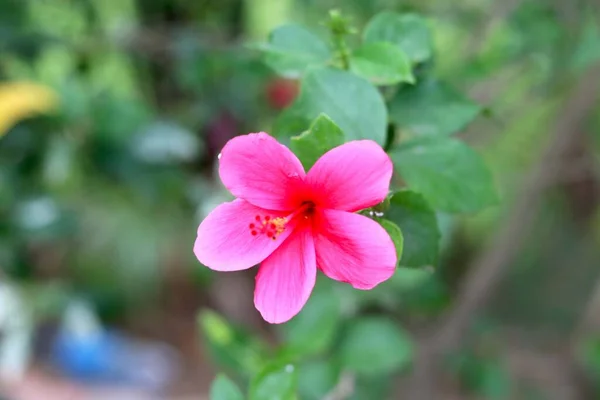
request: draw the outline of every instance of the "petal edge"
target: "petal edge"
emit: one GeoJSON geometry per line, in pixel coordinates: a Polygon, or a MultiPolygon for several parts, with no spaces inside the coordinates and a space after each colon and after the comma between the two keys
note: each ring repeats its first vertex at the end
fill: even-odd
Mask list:
{"type": "Polygon", "coordinates": [[[383,227],[368,217],[343,211],[331,210],[320,210],[317,220],[318,226],[315,237],[315,244],[317,263],[318,268],[327,276],[335,280],[351,284],[354,288],[364,290],[371,289],[392,276],[396,270],[397,256],[393,241],[383,227]]]}
{"type": "Polygon", "coordinates": [[[259,207],[274,210],[291,210],[299,205],[295,193],[302,190],[304,185],[305,171],[297,157],[286,147],[264,132],[260,132],[235,137],[229,141],[221,151],[219,162],[219,174],[224,185],[233,195],[259,207]]]}

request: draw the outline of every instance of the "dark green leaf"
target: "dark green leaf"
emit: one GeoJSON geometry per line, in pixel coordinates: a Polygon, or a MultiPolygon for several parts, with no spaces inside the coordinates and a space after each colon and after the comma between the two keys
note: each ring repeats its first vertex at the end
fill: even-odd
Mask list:
{"type": "Polygon", "coordinates": [[[391,12],[384,12],[377,15],[370,21],[366,27],[363,35],[366,42],[390,42],[395,44],[406,53],[410,60],[416,63],[425,61],[431,58],[433,52],[432,47],[432,36],[426,22],[421,16],[414,14],[399,14],[391,12]]]}
{"type": "Polygon", "coordinates": [[[385,375],[381,375],[377,376],[373,375],[363,376],[365,375],[358,375],[355,380],[355,387],[353,392],[349,399],[350,400],[363,400],[384,399],[388,399],[392,398],[390,394],[392,387],[391,387],[394,381],[385,375]]]}
{"type": "Polygon", "coordinates": [[[409,190],[403,190],[394,194],[390,200],[390,208],[386,211],[385,216],[396,224],[401,228],[404,239],[404,246],[402,258],[399,265],[409,267],[435,266],[438,260],[440,233],[435,212],[420,194],[409,190]]]}
{"type": "Polygon", "coordinates": [[[427,80],[416,85],[402,88],[391,102],[390,107],[390,118],[397,126],[416,135],[449,135],[459,131],[476,118],[480,111],[481,107],[443,83],[433,80],[427,80]]]}
{"type": "Polygon", "coordinates": [[[212,383],[210,390],[210,400],[244,400],[244,396],[240,390],[234,382],[224,375],[221,374],[216,377],[212,383]]]}
{"type": "Polygon", "coordinates": [[[94,127],[101,139],[115,143],[121,143],[129,140],[139,130],[151,122],[152,115],[152,111],[145,103],[138,101],[131,101],[107,95],[97,98],[92,115],[94,127]]]}
{"type": "Polygon", "coordinates": [[[572,58],[571,65],[576,72],[583,72],[588,67],[599,60],[600,60],[600,46],[597,45],[600,41],[600,28],[595,17],[589,17],[582,30],[581,38],[572,58]]]}
{"type": "Polygon", "coordinates": [[[308,130],[298,136],[292,137],[290,145],[291,148],[301,161],[307,171],[324,153],[338,146],[344,143],[344,135],[340,128],[325,114],[320,114],[313,122],[308,130]]]}
{"type": "Polygon", "coordinates": [[[451,364],[455,364],[454,367],[458,369],[459,377],[465,387],[473,393],[484,398],[492,400],[497,400],[509,398],[512,384],[509,372],[506,368],[498,359],[492,358],[482,358],[469,353],[460,355],[454,360],[451,359],[451,364]]]}
{"type": "Polygon", "coordinates": [[[410,61],[402,50],[390,43],[386,42],[376,42],[372,43],[366,43],[352,53],[350,60],[351,71],[377,85],[391,85],[403,82],[415,83],[414,77],[411,70],[410,61]]]}
{"type": "Polygon", "coordinates": [[[481,375],[481,381],[475,388],[476,392],[488,399],[493,400],[502,400],[510,397],[511,390],[513,385],[510,373],[506,367],[498,362],[494,363],[490,362],[483,365],[481,375]]]}
{"type": "Polygon", "coordinates": [[[417,290],[427,284],[428,281],[432,279],[433,270],[425,268],[414,268],[398,267],[394,275],[390,280],[390,284],[394,289],[394,290],[402,293],[414,290],[417,290]]]}
{"type": "Polygon", "coordinates": [[[393,222],[389,220],[383,219],[379,219],[378,221],[391,237],[396,249],[398,260],[398,262],[402,262],[401,261],[403,250],[403,243],[404,241],[402,232],[398,225],[393,222]]]}
{"type": "Polygon", "coordinates": [[[266,53],[265,58],[265,62],[279,74],[291,78],[297,78],[305,71],[307,67],[314,65],[323,65],[327,62],[331,55],[330,51],[326,43],[321,40],[318,36],[298,25],[285,25],[276,29],[271,33],[268,43],[260,47],[266,53]]]}
{"type": "Polygon", "coordinates": [[[405,143],[394,151],[391,155],[396,167],[410,188],[422,193],[429,203],[436,209],[449,212],[475,212],[494,204],[498,201],[491,174],[481,158],[476,152],[465,144],[457,140],[448,138],[420,138],[405,143]]]}
{"type": "Polygon", "coordinates": [[[390,320],[380,317],[369,317],[355,320],[349,327],[346,335],[341,343],[340,354],[343,369],[366,375],[376,375],[389,373],[407,366],[411,361],[413,354],[413,345],[409,336],[390,320]]]}
{"type": "Polygon", "coordinates": [[[302,400],[322,400],[333,389],[337,382],[339,373],[338,369],[330,362],[324,361],[312,361],[299,366],[298,377],[299,395],[302,400]]]}
{"type": "Polygon", "coordinates": [[[321,285],[322,281],[317,283],[316,287],[308,302],[299,314],[287,323],[281,326],[284,336],[286,346],[284,352],[304,356],[326,351],[331,345],[335,337],[341,321],[341,306],[339,297],[333,296],[329,290],[327,285],[321,285]]]}
{"type": "Polygon", "coordinates": [[[343,131],[347,140],[370,139],[383,145],[386,139],[387,111],[382,97],[375,87],[365,80],[350,73],[329,68],[321,68],[308,71],[302,81],[299,97],[290,108],[283,113],[281,118],[285,123],[279,121],[275,127],[277,135],[287,137],[298,135],[309,126],[312,120],[322,113],[328,115],[343,131]]]}
{"type": "Polygon", "coordinates": [[[291,107],[282,112],[275,121],[273,128],[274,135],[279,136],[281,142],[288,145],[291,145],[291,137],[298,135],[300,135],[308,129],[309,129],[310,119],[305,116],[305,111],[298,107],[297,108],[291,107]]]}
{"type": "Polygon", "coordinates": [[[250,400],[291,400],[295,399],[295,395],[297,383],[297,373],[294,365],[288,364],[286,365],[275,365],[269,366],[259,373],[252,381],[250,387],[250,400]]]}

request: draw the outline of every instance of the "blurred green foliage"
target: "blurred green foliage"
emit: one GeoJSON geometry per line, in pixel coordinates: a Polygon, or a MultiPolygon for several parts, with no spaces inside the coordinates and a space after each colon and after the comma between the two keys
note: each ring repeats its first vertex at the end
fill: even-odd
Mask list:
{"type": "MultiPolygon", "coordinates": [[[[145,311],[160,308],[171,274],[180,274],[195,292],[207,292],[216,276],[195,261],[191,249],[197,224],[215,205],[230,198],[216,177],[215,160],[224,143],[235,135],[266,129],[290,145],[308,169],[321,154],[345,140],[371,139],[386,147],[395,163],[394,191],[386,203],[364,214],[385,220],[402,254],[396,276],[367,293],[321,278],[304,310],[288,324],[275,328],[276,343],[267,342],[254,328],[243,327],[208,309],[198,315],[198,329],[214,363],[232,379],[219,375],[209,392],[212,400],[240,400],[246,392],[250,399],[322,399],[350,375],[354,388],[351,399],[371,399],[392,397],[394,378],[409,371],[414,352],[411,328],[449,308],[455,297],[453,283],[461,278],[470,253],[478,249],[502,219],[520,177],[538,159],[570,84],[580,73],[600,59],[598,14],[583,5],[571,16],[556,2],[523,0],[507,11],[490,0],[436,1],[347,1],[339,14],[328,14],[340,2],[307,0],[147,1],[121,0],[0,0],[0,83],[30,80],[53,90],[61,101],[57,113],[23,120],[9,129],[0,141],[0,267],[9,280],[24,289],[40,319],[56,317],[69,296],[80,295],[90,298],[107,321],[126,321],[145,311]],[[290,106],[267,88],[282,84],[277,76],[299,80],[299,94],[290,106]]],[[[504,300],[489,312],[509,324],[551,319],[554,324],[573,325],[570,308],[548,307],[547,299],[562,290],[564,280],[595,281],[598,274],[579,266],[599,265],[600,212],[597,203],[569,206],[573,190],[568,187],[538,213],[544,224],[516,263],[504,300]],[[593,209],[580,217],[589,222],[584,231],[572,221],[587,205],[593,209]],[[558,265],[574,265],[572,274],[562,273],[558,265]]],[[[517,386],[497,353],[480,355],[468,348],[447,366],[465,391],[490,399],[508,398],[517,386]]],[[[597,163],[600,149],[600,119],[592,120],[584,149],[597,163]]],[[[600,381],[596,340],[593,336],[581,356],[596,383],[600,381]]]]}

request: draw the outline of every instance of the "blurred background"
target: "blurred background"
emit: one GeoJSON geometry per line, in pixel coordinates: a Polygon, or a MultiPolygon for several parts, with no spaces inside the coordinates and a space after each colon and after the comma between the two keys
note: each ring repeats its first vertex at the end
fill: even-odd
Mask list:
{"type": "Polygon", "coordinates": [[[520,197],[524,177],[537,168],[554,131],[569,126],[579,135],[560,160],[545,166],[551,171],[540,201],[528,212],[533,222],[521,227],[527,231],[486,303],[435,383],[449,399],[599,399],[600,393],[600,114],[594,95],[571,107],[569,102],[586,69],[600,60],[600,16],[595,4],[581,0],[342,0],[0,0],[0,396],[1,400],[158,399],[208,399],[211,381],[221,371],[243,387],[266,363],[276,359],[293,359],[299,399],[395,399],[409,375],[419,339],[454,305],[473,260],[488,248],[520,197]],[[502,198],[500,205],[469,217],[438,214],[442,247],[439,262],[422,270],[400,269],[393,279],[365,293],[331,281],[320,281],[305,310],[289,324],[274,327],[263,322],[252,303],[255,270],[219,275],[197,263],[191,251],[197,225],[216,205],[231,198],[218,181],[215,158],[226,141],[236,135],[270,129],[274,119],[297,96],[296,82],[275,76],[249,44],[265,41],[270,30],[286,22],[298,22],[318,31],[331,8],[339,8],[360,29],[375,14],[384,10],[418,12],[428,20],[436,53],[434,72],[484,107],[484,112],[459,135],[479,150],[491,167],[502,198]],[[390,322],[402,329],[388,332],[390,322]],[[366,353],[359,350],[378,343],[366,353]]]}

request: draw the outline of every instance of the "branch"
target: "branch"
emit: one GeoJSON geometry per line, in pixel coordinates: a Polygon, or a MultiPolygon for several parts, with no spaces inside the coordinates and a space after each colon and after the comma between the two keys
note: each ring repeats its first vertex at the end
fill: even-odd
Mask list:
{"type": "Polygon", "coordinates": [[[556,161],[576,143],[582,127],[599,98],[600,64],[593,67],[582,77],[565,103],[563,114],[558,120],[548,146],[540,161],[531,173],[524,181],[511,213],[500,228],[490,247],[475,260],[459,291],[455,306],[435,331],[433,336],[426,340],[419,350],[409,388],[409,400],[429,400],[437,398],[435,391],[435,380],[440,359],[451,350],[461,345],[461,340],[473,317],[478,310],[487,300],[500,279],[521,247],[521,243],[527,238],[534,217],[545,190],[552,181],[550,176],[557,171],[552,167],[556,161]]]}

